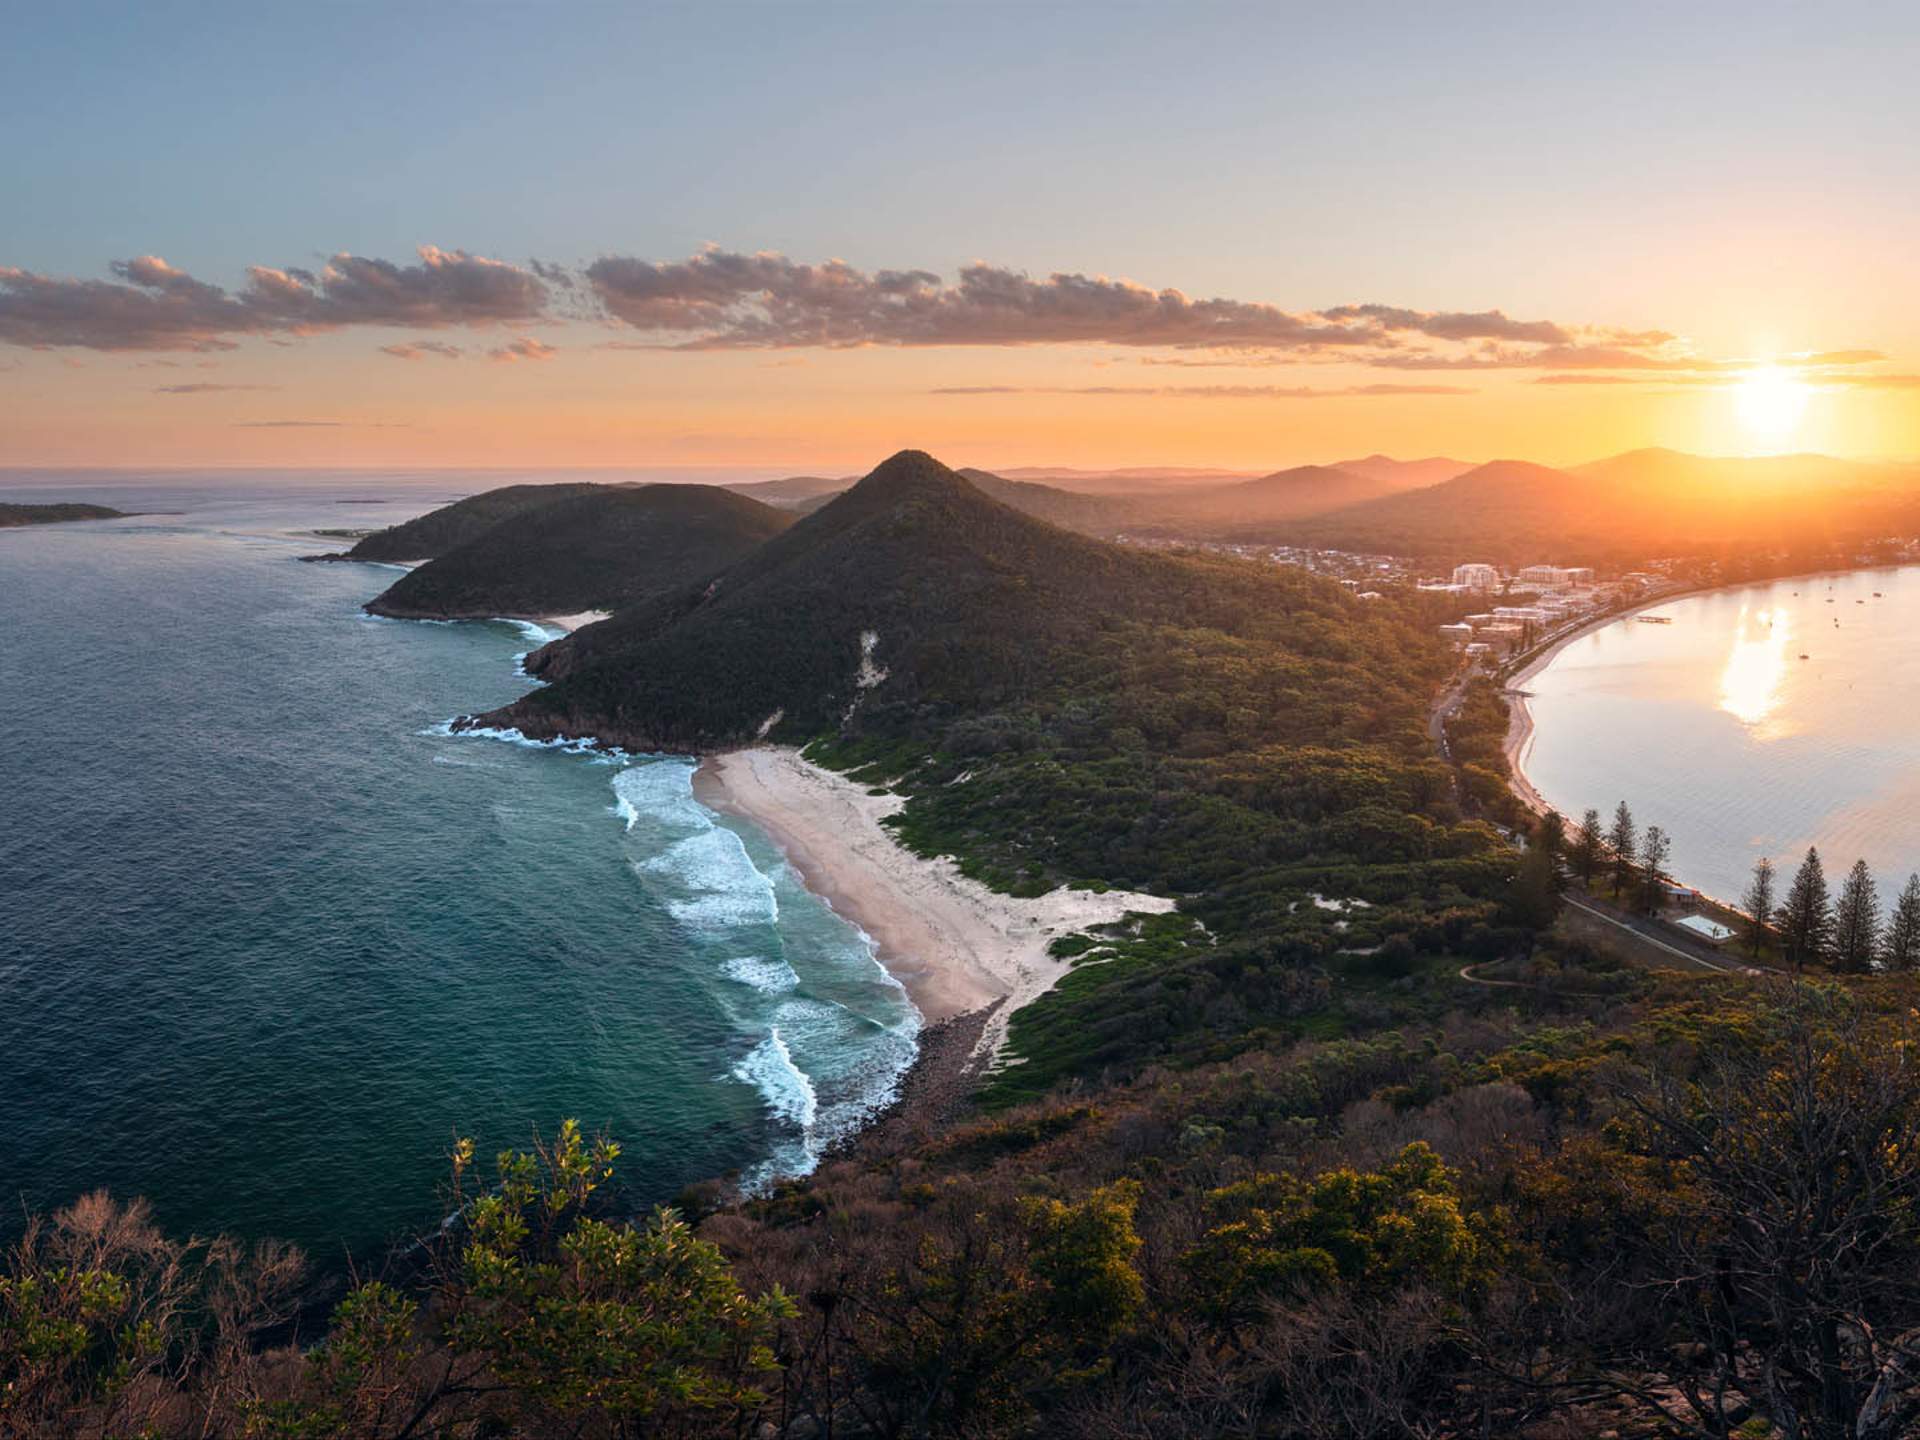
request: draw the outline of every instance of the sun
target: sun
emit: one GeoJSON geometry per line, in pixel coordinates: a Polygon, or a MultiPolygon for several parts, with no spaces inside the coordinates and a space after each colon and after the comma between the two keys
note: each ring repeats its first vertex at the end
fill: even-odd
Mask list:
{"type": "Polygon", "coordinates": [[[1796,435],[1806,410],[1810,388],[1791,373],[1770,364],[1745,372],[1732,388],[1736,410],[1742,428],[1751,445],[1758,450],[1772,451],[1786,448],[1796,435]]]}

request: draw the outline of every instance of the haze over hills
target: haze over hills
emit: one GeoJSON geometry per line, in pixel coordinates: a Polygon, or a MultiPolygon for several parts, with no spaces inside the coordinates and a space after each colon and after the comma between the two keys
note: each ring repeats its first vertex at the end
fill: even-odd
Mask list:
{"type": "Polygon", "coordinates": [[[1403,461],[1377,453],[1359,459],[1334,462],[1332,467],[1379,482],[1392,489],[1415,489],[1449,480],[1474,468],[1474,463],[1439,457],[1403,461]]]}
{"type": "Polygon", "coordinates": [[[772,480],[729,484],[723,488],[768,504],[782,506],[796,506],[838,493],[850,487],[857,477],[833,478],[801,475],[772,480]]]}
{"type": "Polygon", "coordinates": [[[1331,511],[1392,492],[1387,483],[1333,467],[1303,466],[1244,481],[1139,499],[1133,520],[1141,530],[1177,538],[1216,539],[1259,538],[1281,522],[1331,511]]]}
{"type": "Polygon", "coordinates": [[[1870,539],[1913,526],[1920,517],[1920,467],[1865,464],[1816,456],[1741,458],[1694,457],[1664,450],[1643,449],[1568,471],[1510,459],[1492,462],[1428,488],[1366,501],[1280,527],[1272,536],[1298,544],[1435,558],[1556,559],[1603,563],[1738,547],[1793,550],[1870,539]]]}
{"type": "MultiPolygon", "coordinates": [[[[689,484],[658,484],[555,494],[548,504],[519,508],[477,535],[407,574],[365,607],[371,612],[397,618],[533,617],[617,608],[678,585],[711,578],[754,547],[794,523],[793,515],[720,487],[689,484]]],[[[571,487],[545,487],[560,493],[571,487]]]]}

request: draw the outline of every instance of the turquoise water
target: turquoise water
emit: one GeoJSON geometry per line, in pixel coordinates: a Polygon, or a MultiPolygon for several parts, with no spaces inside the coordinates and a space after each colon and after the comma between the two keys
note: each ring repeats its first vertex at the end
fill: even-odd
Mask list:
{"type": "Polygon", "coordinates": [[[1669,623],[1618,620],[1576,639],[1525,685],[1536,724],[1522,767],[1550,804],[1575,818],[1589,805],[1610,816],[1615,802],[1626,798],[1641,824],[1659,824],[1673,837],[1672,872],[1710,894],[1737,902],[1760,855],[1790,873],[1810,844],[1819,846],[1831,883],[1859,857],[1874,869],[1885,905],[1920,861],[1920,566],[1791,579],[1699,595],[1661,604],[1648,613],[1669,623]]]}
{"type": "Polygon", "coordinates": [[[537,636],[509,622],[429,624],[375,620],[358,609],[394,572],[373,566],[299,564],[294,557],[326,547],[303,530],[387,524],[444,499],[360,480],[261,490],[200,484],[76,496],[177,515],[0,533],[0,797],[0,1193],[8,1213],[60,1203],[93,1186],[148,1196],[169,1229],[292,1238],[326,1261],[407,1238],[438,1219],[445,1153],[455,1133],[474,1135],[485,1154],[572,1115],[624,1142],[624,1178],[638,1204],[666,1198],[695,1178],[799,1171],[886,1096],[913,1052],[918,1018],[860,933],[802,888],[763,834],[695,803],[685,760],[590,756],[444,732],[449,716],[502,703],[528,687],[515,662],[537,636]]]}

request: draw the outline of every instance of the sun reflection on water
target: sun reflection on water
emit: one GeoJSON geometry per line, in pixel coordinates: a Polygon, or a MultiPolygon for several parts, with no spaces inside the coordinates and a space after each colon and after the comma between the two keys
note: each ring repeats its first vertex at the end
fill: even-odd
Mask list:
{"type": "Polygon", "coordinates": [[[1787,648],[1791,637],[1791,616],[1783,610],[1765,609],[1751,612],[1743,608],[1720,680],[1719,707],[1751,727],[1759,727],[1778,707],[1788,662],[1787,648]]]}

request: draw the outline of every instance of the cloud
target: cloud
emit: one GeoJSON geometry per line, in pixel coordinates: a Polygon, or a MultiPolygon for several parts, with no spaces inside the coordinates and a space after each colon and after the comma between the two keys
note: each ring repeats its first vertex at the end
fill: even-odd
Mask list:
{"type": "Polygon", "coordinates": [[[1470,387],[1434,384],[1397,384],[1387,383],[1328,388],[1257,385],[1142,386],[1084,386],[1030,387],[998,385],[938,387],[927,392],[932,395],[953,396],[1007,395],[1012,394],[1275,400],[1311,400],[1335,398],[1403,396],[1458,396],[1478,393],[1470,387]]]}
{"type": "MultiPolygon", "coordinates": [[[[1572,340],[1568,330],[1551,321],[1515,321],[1498,310],[1473,313],[1450,312],[1424,312],[1377,304],[1338,307],[1321,312],[1324,318],[1337,321],[1356,320],[1373,321],[1389,331],[1417,332],[1437,339],[1460,341],[1479,339],[1565,344],[1572,340]]],[[[1661,335],[1662,342],[1673,337],[1661,335]]]]}
{"type": "Polygon", "coordinates": [[[927,270],[861,270],[837,259],[811,265],[770,251],[748,254],[710,248],[680,262],[606,256],[586,267],[586,281],[608,315],[677,349],[738,349],[884,345],[999,346],[1095,342],[1127,346],[1304,351],[1392,346],[1406,333],[1448,340],[1479,338],[1560,343],[1571,333],[1554,321],[1515,321],[1500,312],[1428,312],[1374,304],[1295,313],[1267,303],[1220,298],[1194,299],[1178,290],[1060,271],[1038,280],[1018,271],[983,263],[969,264],[952,283],[927,270]]]}
{"type": "MultiPolygon", "coordinates": [[[[952,277],[920,268],[859,268],[839,259],[805,263],[772,251],[744,252],[713,247],[667,262],[609,253],[580,269],[534,259],[520,264],[429,244],[404,263],[340,251],[316,268],[252,266],[236,289],[211,284],[152,254],[112,263],[109,278],[74,279],[0,266],[0,345],[143,352],[230,350],[245,339],[286,346],[314,333],[356,327],[508,329],[584,318],[626,331],[607,348],[773,351],[874,346],[1006,347],[1087,344],[1169,352],[1155,363],[1270,365],[1345,362],[1401,371],[1717,372],[1758,362],[1701,357],[1672,332],[1512,316],[1497,308],[1428,310],[1373,301],[1303,309],[1232,297],[1201,297],[1100,275],[1060,270],[1041,277],[987,262],[970,263],[952,277]]],[[[552,358],[555,347],[523,336],[484,350],[418,338],[382,344],[379,352],[406,361],[473,353],[506,362],[552,358]]],[[[1878,351],[1818,351],[1778,361],[1801,367],[1844,367],[1877,363],[1878,351]]],[[[1323,394],[1435,392],[1299,389],[1299,399],[1323,394]]]]}
{"type": "Polygon", "coordinates": [[[542,318],[548,309],[549,285],[529,270],[462,251],[423,246],[417,263],[402,264],[340,252],[316,272],[298,268],[251,267],[245,285],[236,292],[201,281],[154,255],[112,263],[113,280],[57,278],[14,267],[0,267],[0,342],[33,347],[73,347],[109,351],[234,349],[236,337],[302,334],[359,325],[425,328],[503,324],[542,318]]]}
{"type": "Polygon", "coordinates": [[[551,359],[559,352],[556,347],[529,337],[520,337],[503,346],[489,351],[488,357],[496,362],[539,361],[551,359]]]}
{"type": "Polygon", "coordinates": [[[430,355],[446,359],[460,359],[465,353],[461,347],[443,342],[427,340],[416,340],[408,342],[378,346],[379,352],[399,359],[411,361],[422,359],[430,355]]]}
{"type": "Polygon", "coordinates": [[[226,392],[277,390],[277,386],[254,384],[238,384],[199,382],[154,387],[154,394],[189,395],[226,392]]]}

